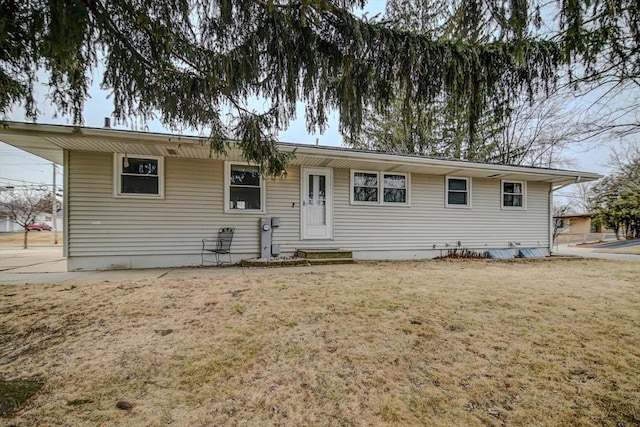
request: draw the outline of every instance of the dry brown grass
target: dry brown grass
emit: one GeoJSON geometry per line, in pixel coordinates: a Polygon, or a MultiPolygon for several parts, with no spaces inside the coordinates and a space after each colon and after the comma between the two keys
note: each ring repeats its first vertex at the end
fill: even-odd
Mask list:
{"type": "Polygon", "coordinates": [[[526,263],[501,263],[485,261],[453,261],[365,264],[315,272],[279,274],[282,270],[265,270],[263,275],[232,274],[227,277],[146,280],[112,283],[42,286],[5,286],[1,288],[0,359],[20,348],[23,352],[0,363],[0,378],[37,377],[45,383],[40,393],[8,421],[20,425],[364,425],[639,425],[640,419],[640,267],[637,263],[588,260],[526,263]],[[130,412],[116,409],[118,399],[134,403],[130,412]]]}
{"type": "MultiPolygon", "coordinates": [[[[53,231],[32,231],[28,233],[28,246],[35,245],[53,245],[54,243],[53,231]]],[[[16,233],[0,233],[0,246],[23,246],[24,232],[18,232],[16,233]]],[[[63,232],[57,232],[59,246],[63,244],[63,232]]]]}

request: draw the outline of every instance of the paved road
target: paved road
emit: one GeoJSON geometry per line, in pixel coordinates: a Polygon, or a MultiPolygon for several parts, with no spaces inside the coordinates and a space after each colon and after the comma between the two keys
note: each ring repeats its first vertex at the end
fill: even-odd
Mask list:
{"type": "Polygon", "coordinates": [[[636,246],[640,246],[640,239],[634,239],[632,240],[625,240],[609,242],[593,245],[592,247],[600,249],[605,249],[623,248],[636,246]]]}

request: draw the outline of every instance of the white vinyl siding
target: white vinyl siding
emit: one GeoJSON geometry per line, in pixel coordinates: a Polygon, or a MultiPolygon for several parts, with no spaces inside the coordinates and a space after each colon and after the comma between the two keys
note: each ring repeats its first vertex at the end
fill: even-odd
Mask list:
{"type": "MultiPolygon", "coordinates": [[[[350,204],[350,169],[335,169],[333,191],[334,241],[307,241],[301,242],[296,238],[286,238],[284,227],[274,230],[274,242],[281,243],[283,252],[291,252],[299,247],[333,248],[338,247],[358,251],[380,251],[383,260],[385,251],[400,250],[425,250],[429,249],[444,250],[452,248],[459,240],[463,247],[479,249],[508,247],[510,242],[526,246],[547,248],[549,241],[549,216],[548,199],[549,183],[528,182],[528,211],[514,212],[500,209],[500,180],[474,178],[473,183],[473,209],[445,209],[443,205],[445,177],[411,173],[411,206],[403,210],[390,205],[381,205],[364,209],[360,206],[350,204]]],[[[269,205],[267,216],[280,216],[288,222],[297,217],[297,209],[291,209],[291,203],[282,202],[282,209],[274,209],[269,205]]],[[[276,185],[270,185],[270,200],[272,188],[276,185]]],[[[290,178],[294,169],[289,170],[290,178]]]]}
{"type": "Polygon", "coordinates": [[[197,160],[167,157],[165,161],[165,199],[130,199],[113,197],[113,155],[108,153],[93,153],[73,151],[69,153],[68,181],[69,209],[68,213],[69,257],[126,255],[131,256],[190,256],[194,264],[199,264],[201,239],[214,237],[219,227],[236,227],[231,252],[251,256],[260,255],[258,221],[263,216],[280,217],[280,227],[273,230],[273,242],[282,244],[282,255],[290,255],[298,248],[342,248],[358,251],[380,251],[380,259],[384,259],[388,251],[446,249],[460,241],[463,247],[479,249],[508,247],[510,241],[524,246],[549,247],[549,183],[527,182],[527,210],[515,211],[501,209],[501,180],[473,178],[473,209],[444,209],[446,177],[414,173],[410,175],[411,206],[404,209],[382,204],[366,208],[351,204],[351,169],[333,169],[333,240],[300,240],[300,166],[291,166],[285,179],[263,178],[268,191],[264,213],[224,213],[224,162],[219,160],[197,160]]]}
{"type": "Polygon", "coordinates": [[[224,214],[224,162],[216,160],[199,160],[172,158],[165,158],[165,199],[144,199],[112,198],[112,155],[107,153],[74,152],[69,152],[69,256],[132,255],[200,255],[201,239],[214,237],[220,227],[236,227],[232,251],[238,253],[259,253],[259,244],[257,234],[257,222],[262,214],[258,213],[240,215],[236,213],[224,214]]]}

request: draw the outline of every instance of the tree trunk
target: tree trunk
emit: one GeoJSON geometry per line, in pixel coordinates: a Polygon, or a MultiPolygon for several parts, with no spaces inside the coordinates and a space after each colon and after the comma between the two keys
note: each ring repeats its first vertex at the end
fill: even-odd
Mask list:
{"type": "Polygon", "coordinates": [[[29,229],[25,228],[24,232],[23,249],[27,249],[27,242],[28,230],[29,229]]]}

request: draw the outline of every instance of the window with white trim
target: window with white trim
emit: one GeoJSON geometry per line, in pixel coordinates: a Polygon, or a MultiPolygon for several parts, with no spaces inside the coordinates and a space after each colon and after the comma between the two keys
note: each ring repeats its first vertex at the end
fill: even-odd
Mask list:
{"type": "Polygon", "coordinates": [[[525,183],[521,181],[510,181],[502,180],[501,192],[502,206],[504,208],[514,208],[525,209],[525,183]]]}
{"type": "Polygon", "coordinates": [[[362,172],[357,172],[353,171],[353,192],[352,194],[353,202],[369,202],[378,203],[378,173],[362,172]]]}
{"type": "Polygon", "coordinates": [[[446,198],[445,205],[448,207],[471,207],[471,182],[470,178],[450,177],[446,177],[446,198]]]}
{"type": "Polygon", "coordinates": [[[351,204],[366,204],[377,205],[381,204],[390,205],[408,205],[409,201],[409,175],[404,173],[398,173],[376,172],[351,170],[351,204]]]}
{"type": "Polygon", "coordinates": [[[225,162],[225,212],[250,212],[257,213],[264,212],[264,181],[259,166],[250,165],[245,163],[229,162],[225,162]]]}
{"type": "Polygon", "coordinates": [[[142,198],[164,198],[164,158],[159,156],[139,155],[133,155],[118,153],[114,154],[114,196],[119,197],[142,198]]]}
{"type": "Polygon", "coordinates": [[[382,173],[383,177],[383,203],[390,203],[407,204],[407,176],[404,174],[394,174],[382,173]]]}

